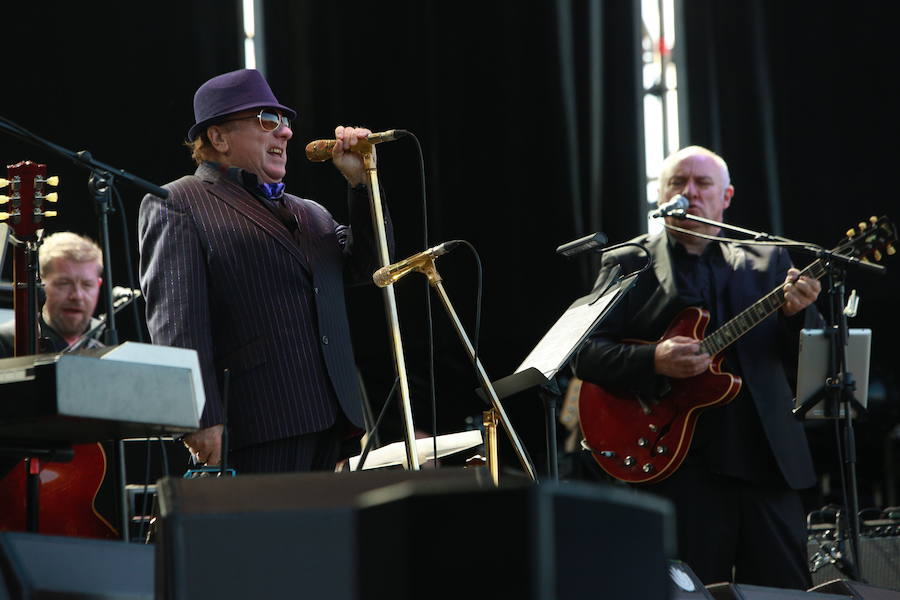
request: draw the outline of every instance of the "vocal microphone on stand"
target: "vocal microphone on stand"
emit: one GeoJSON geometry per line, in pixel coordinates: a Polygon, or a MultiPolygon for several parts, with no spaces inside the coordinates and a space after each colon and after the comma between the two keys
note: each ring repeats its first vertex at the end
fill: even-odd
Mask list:
{"type": "Polygon", "coordinates": [[[385,287],[392,284],[404,276],[411,271],[416,270],[428,262],[449,252],[459,244],[460,240],[453,240],[438,245],[416,254],[408,258],[381,268],[376,271],[373,275],[373,280],[378,287],[385,287]]]}
{"type": "MultiPolygon", "coordinates": [[[[323,139],[310,142],[306,147],[306,155],[309,160],[315,162],[322,162],[332,159],[332,152],[337,140],[333,139],[323,139]]],[[[409,135],[409,131],[402,129],[392,129],[387,131],[371,133],[365,138],[361,138],[374,145],[385,142],[389,142],[409,135]]]]}
{"type": "Polygon", "coordinates": [[[670,216],[674,216],[676,217],[683,216],[683,212],[689,208],[690,204],[689,200],[684,196],[679,194],[668,201],[659,206],[658,209],[651,213],[651,217],[656,218],[670,216]],[[681,214],[677,212],[681,210],[681,214]]]}

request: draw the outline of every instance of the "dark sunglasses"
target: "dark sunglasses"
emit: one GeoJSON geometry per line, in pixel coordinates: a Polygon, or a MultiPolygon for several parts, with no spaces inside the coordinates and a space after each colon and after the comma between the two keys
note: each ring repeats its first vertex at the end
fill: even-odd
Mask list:
{"type": "Polygon", "coordinates": [[[269,132],[277,130],[281,125],[290,128],[291,121],[288,117],[283,115],[278,111],[263,109],[256,115],[227,119],[221,122],[225,122],[257,118],[262,130],[269,132]]]}

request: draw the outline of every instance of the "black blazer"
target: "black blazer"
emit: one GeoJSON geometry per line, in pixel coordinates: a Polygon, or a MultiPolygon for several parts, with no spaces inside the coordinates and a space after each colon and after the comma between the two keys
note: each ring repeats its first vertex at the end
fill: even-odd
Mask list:
{"type": "MultiPolygon", "coordinates": [[[[638,394],[652,396],[665,388],[666,378],[655,374],[653,358],[655,344],[639,345],[618,343],[623,339],[658,340],[677,313],[685,307],[678,297],[666,234],[662,233],[633,239],[649,249],[654,267],[640,277],[635,286],[601,325],[575,357],[575,370],[579,377],[594,384],[624,386],[638,394]]],[[[787,373],[796,357],[799,330],[803,327],[821,326],[819,312],[812,308],[786,319],[780,312],[769,317],[734,343],[745,386],[752,396],[770,447],[788,485],[795,490],[814,486],[815,474],[803,425],[792,416],[793,394],[787,373]]],[[[764,246],[722,244],[723,254],[732,271],[727,300],[732,315],[736,314],[783,283],[791,261],[784,249],[764,246]]],[[[621,264],[624,274],[636,270],[645,263],[645,254],[633,246],[605,254],[597,285],[605,281],[614,265],[621,264]]]]}
{"type": "MultiPolygon", "coordinates": [[[[193,174],[166,185],[171,195],[165,200],[147,194],[141,205],[139,219],[141,287],[146,300],[147,325],[154,343],[197,349],[207,398],[201,423],[205,427],[224,422],[220,391],[222,370],[230,369],[229,424],[232,446],[237,447],[326,429],[335,422],[338,404],[351,423],[362,427],[361,391],[352,349],[344,296],[345,282],[371,282],[371,273],[380,266],[365,188],[350,191],[350,227],[337,224],[325,208],[314,202],[285,194],[285,204],[298,221],[300,235],[296,238],[254,195],[216,169],[204,163],[193,174]]],[[[387,219],[388,239],[394,239],[387,219]]]]}

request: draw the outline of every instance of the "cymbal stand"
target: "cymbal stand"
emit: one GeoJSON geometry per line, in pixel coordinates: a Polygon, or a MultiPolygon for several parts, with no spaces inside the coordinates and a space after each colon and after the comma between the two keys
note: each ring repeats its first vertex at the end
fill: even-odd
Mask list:
{"type": "MultiPolygon", "coordinates": [[[[396,374],[399,379],[400,397],[405,437],[405,444],[408,469],[419,470],[420,466],[417,453],[409,388],[400,330],[395,294],[392,286],[383,287],[386,312],[392,343],[396,374]]],[[[384,216],[373,145],[365,140],[359,140],[356,151],[362,157],[367,175],[372,219],[379,251],[380,266],[384,267],[390,264],[384,216]]]]}

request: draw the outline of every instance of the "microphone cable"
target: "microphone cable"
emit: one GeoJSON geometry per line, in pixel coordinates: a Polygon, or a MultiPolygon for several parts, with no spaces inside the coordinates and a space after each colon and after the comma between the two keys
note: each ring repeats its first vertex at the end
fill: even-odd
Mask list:
{"type": "MultiPolygon", "coordinates": [[[[115,201],[116,209],[119,214],[121,228],[123,233],[123,241],[125,249],[125,261],[128,284],[131,289],[138,289],[134,276],[132,251],[128,229],[128,225],[123,202],[116,186],[111,183],[110,187],[112,191],[112,195],[115,201]]],[[[132,314],[134,322],[136,342],[144,343],[143,330],[138,309],[138,304],[135,300],[132,304],[132,314]]],[[[110,281],[108,285],[113,285],[110,281]]]]}

